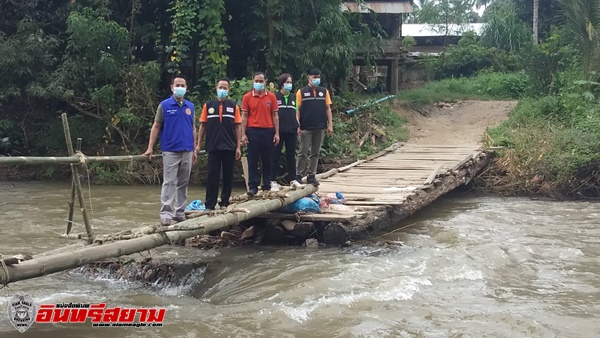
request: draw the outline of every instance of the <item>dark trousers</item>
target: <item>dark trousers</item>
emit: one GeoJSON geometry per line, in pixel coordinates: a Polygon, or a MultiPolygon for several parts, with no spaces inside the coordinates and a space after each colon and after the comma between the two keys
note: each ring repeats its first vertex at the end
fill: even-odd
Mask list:
{"type": "Polygon", "coordinates": [[[229,201],[232,191],[233,173],[235,158],[235,151],[223,150],[216,151],[210,151],[208,154],[208,168],[206,188],[206,194],[205,205],[206,209],[210,209],[214,210],[217,203],[218,192],[219,188],[219,181],[221,170],[223,174],[223,185],[221,195],[221,201],[220,205],[224,207],[229,205],[229,201]]]}
{"type": "Polygon", "coordinates": [[[260,158],[261,164],[263,184],[262,186],[263,190],[270,190],[270,185],[272,162],[272,156],[274,149],[273,139],[274,135],[274,129],[268,128],[247,128],[246,133],[248,139],[247,154],[248,160],[249,182],[248,180],[249,189],[257,189],[260,183],[259,160],[260,158]]]}
{"type": "Polygon", "coordinates": [[[286,132],[284,133],[280,133],[280,142],[275,148],[273,159],[272,176],[272,181],[276,180],[278,174],[279,164],[279,159],[284,145],[285,143],[285,149],[286,169],[288,173],[288,181],[296,180],[296,168],[295,157],[297,138],[297,132],[286,132]]]}

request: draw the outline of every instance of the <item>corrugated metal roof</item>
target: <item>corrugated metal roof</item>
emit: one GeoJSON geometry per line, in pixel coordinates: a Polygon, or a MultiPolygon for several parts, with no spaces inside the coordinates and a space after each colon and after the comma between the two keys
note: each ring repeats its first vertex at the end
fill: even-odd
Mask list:
{"type": "MultiPolygon", "coordinates": [[[[402,36],[424,37],[441,36],[446,36],[446,29],[445,25],[439,24],[402,24],[402,36]]],[[[479,36],[484,26],[484,23],[470,23],[468,24],[450,24],[448,28],[448,36],[461,36],[468,31],[473,31],[479,36]]]]}
{"type": "Polygon", "coordinates": [[[356,13],[369,13],[372,9],[375,13],[388,14],[393,14],[412,13],[413,11],[412,5],[410,1],[406,0],[407,1],[393,2],[385,2],[381,1],[371,2],[364,2],[360,4],[356,2],[345,2],[342,4],[342,8],[344,11],[348,11],[356,13]]]}

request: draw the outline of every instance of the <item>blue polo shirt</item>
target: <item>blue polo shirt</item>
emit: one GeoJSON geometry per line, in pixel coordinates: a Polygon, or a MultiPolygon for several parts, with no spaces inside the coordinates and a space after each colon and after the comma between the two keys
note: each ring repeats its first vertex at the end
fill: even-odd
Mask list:
{"type": "Polygon", "coordinates": [[[184,99],[181,105],[172,96],[160,103],[163,113],[163,123],[161,124],[160,135],[161,150],[164,152],[171,152],[194,151],[194,105],[189,101],[184,99]]]}

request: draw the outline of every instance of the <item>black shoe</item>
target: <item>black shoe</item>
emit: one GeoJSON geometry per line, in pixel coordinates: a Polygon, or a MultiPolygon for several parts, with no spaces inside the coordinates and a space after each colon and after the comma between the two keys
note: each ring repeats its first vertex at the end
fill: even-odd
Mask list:
{"type": "Polygon", "coordinates": [[[314,186],[318,186],[319,184],[319,183],[316,178],[315,175],[308,175],[307,178],[307,183],[312,185],[314,186]]]}
{"type": "Polygon", "coordinates": [[[228,207],[230,203],[228,202],[220,202],[219,205],[221,208],[226,208],[228,207]]]}
{"type": "Polygon", "coordinates": [[[248,197],[253,197],[258,193],[258,189],[256,188],[250,188],[248,192],[247,193],[248,197]]]}

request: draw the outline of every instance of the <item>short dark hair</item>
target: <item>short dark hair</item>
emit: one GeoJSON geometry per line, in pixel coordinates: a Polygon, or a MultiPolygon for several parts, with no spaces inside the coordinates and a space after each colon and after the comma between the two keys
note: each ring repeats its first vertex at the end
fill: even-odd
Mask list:
{"type": "Polygon", "coordinates": [[[259,75],[263,75],[263,78],[264,76],[266,81],[266,76],[264,72],[258,71],[254,73],[252,78],[255,79],[253,78],[259,75]]]}
{"type": "Polygon", "coordinates": [[[288,73],[284,73],[280,75],[278,80],[279,86],[279,88],[281,88],[283,87],[285,82],[286,82],[288,78],[292,78],[292,76],[288,73]]]}
{"type": "Polygon", "coordinates": [[[171,80],[171,84],[174,84],[174,80],[177,78],[181,78],[185,80],[187,84],[187,80],[186,77],[182,74],[177,74],[179,75],[174,75],[171,80]]]}
{"type": "Polygon", "coordinates": [[[216,82],[216,84],[217,84],[222,81],[224,81],[228,83],[228,85],[230,85],[230,81],[228,77],[223,77],[219,78],[216,82]]]}
{"type": "Polygon", "coordinates": [[[309,69],[308,68],[307,75],[321,75],[321,71],[317,68],[313,67],[309,69]]]}

